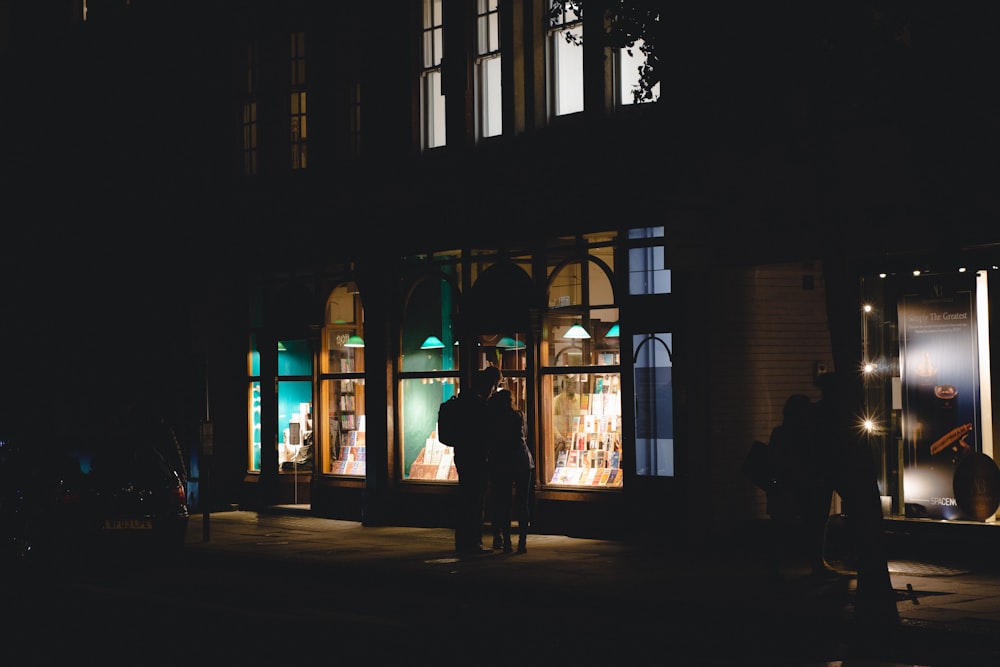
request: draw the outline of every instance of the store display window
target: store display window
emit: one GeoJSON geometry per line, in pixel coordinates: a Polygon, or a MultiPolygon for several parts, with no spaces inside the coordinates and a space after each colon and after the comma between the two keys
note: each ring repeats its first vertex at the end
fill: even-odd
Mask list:
{"type": "Polygon", "coordinates": [[[542,441],[539,476],[544,485],[601,488],[614,488],[623,486],[624,451],[622,445],[621,363],[618,316],[612,285],[613,254],[605,247],[593,249],[591,255],[582,260],[566,262],[552,271],[549,280],[549,307],[545,319],[542,349],[542,441]]]}
{"type": "Polygon", "coordinates": [[[437,416],[439,405],[460,391],[459,376],[460,343],[455,336],[452,326],[457,289],[446,276],[435,274],[418,281],[410,292],[405,308],[401,333],[401,365],[398,408],[401,428],[400,469],[402,479],[429,482],[457,482],[457,473],[453,461],[454,449],[438,441],[437,416]]]}
{"type": "Polygon", "coordinates": [[[366,474],[366,439],[364,377],[364,345],[363,314],[358,289],[352,281],[333,289],[327,301],[324,330],[320,354],[321,370],[318,390],[324,418],[316,425],[319,433],[319,457],[322,472],[327,474],[362,477],[366,474]]]}
{"type": "Polygon", "coordinates": [[[315,441],[313,427],[313,387],[312,376],[313,358],[308,339],[293,340],[279,340],[277,344],[278,375],[277,390],[278,458],[279,471],[295,473],[312,469],[315,457],[315,441]]]}
{"type": "Polygon", "coordinates": [[[873,454],[884,515],[916,519],[994,521],[997,510],[996,481],[1000,476],[995,460],[990,340],[990,297],[995,288],[989,280],[991,269],[971,270],[941,267],[916,271],[862,276],[862,300],[858,307],[861,319],[862,357],[860,366],[864,384],[864,411],[857,424],[873,454]]]}
{"type": "MultiPolygon", "coordinates": [[[[309,470],[313,467],[315,452],[313,426],[313,387],[312,378],[313,356],[308,340],[279,340],[276,345],[278,373],[277,392],[277,425],[278,462],[279,470],[295,472],[309,470]]],[[[259,352],[256,335],[251,335],[248,357],[248,413],[249,417],[248,472],[260,472],[262,463],[262,444],[265,440],[261,431],[262,390],[259,352]]]]}
{"type": "Polygon", "coordinates": [[[247,397],[249,421],[248,426],[249,441],[248,446],[248,461],[247,465],[248,471],[260,472],[261,462],[261,395],[260,372],[260,356],[258,351],[256,334],[250,334],[249,347],[247,358],[247,370],[249,378],[248,393],[247,397]]]}

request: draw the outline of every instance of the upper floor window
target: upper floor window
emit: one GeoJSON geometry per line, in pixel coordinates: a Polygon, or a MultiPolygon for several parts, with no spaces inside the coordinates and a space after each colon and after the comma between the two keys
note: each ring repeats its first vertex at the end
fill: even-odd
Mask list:
{"type": "Polygon", "coordinates": [[[638,38],[633,46],[619,49],[617,55],[618,98],[621,105],[627,105],[659,101],[660,87],[658,82],[651,87],[649,91],[643,91],[640,85],[641,78],[646,66],[646,55],[644,51],[645,40],[638,38]]]}
{"type": "Polygon", "coordinates": [[[480,137],[492,137],[502,133],[501,62],[501,55],[499,37],[499,19],[498,0],[477,0],[476,63],[476,91],[478,114],[478,131],[480,137]]]}
{"type": "Polygon", "coordinates": [[[243,172],[245,176],[252,176],[257,174],[257,104],[258,51],[256,44],[252,43],[247,46],[245,69],[245,85],[244,100],[242,108],[242,132],[243,172]]]}
{"type": "Polygon", "coordinates": [[[293,170],[305,169],[307,165],[307,95],[305,87],[306,75],[305,48],[305,35],[301,31],[291,34],[290,109],[290,128],[291,166],[293,170]]]}
{"type": "Polygon", "coordinates": [[[349,124],[349,148],[352,157],[360,157],[362,148],[362,112],[361,83],[356,83],[350,88],[349,101],[351,110],[349,124]]]}
{"type": "Polygon", "coordinates": [[[583,2],[576,0],[551,1],[548,17],[548,61],[549,93],[552,115],[558,116],[583,111],[584,105],[583,47],[583,2]]]}
{"type": "Polygon", "coordinates": [[[433,148],[445,145],[445,100],[442,87],[443,29],[442,0],[423,0],[423,16],[422,63],[420,92],[422,148],[433,148]]]}

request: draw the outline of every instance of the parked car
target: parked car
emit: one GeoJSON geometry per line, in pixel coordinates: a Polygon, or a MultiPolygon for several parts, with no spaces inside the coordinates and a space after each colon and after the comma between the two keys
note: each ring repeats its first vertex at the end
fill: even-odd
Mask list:
{"type": "Polygon", "coordinates": [[[4,555],[20,559],[77,559],[89,556],[173,555],[183,549],[189,516],[181,457],[171,430],[161,422],[133,422],[120,429],[79,430],[72,434],[19,433],[3,439],[0,467],[3,483],[0,505],[0,533],[4,555]]]}

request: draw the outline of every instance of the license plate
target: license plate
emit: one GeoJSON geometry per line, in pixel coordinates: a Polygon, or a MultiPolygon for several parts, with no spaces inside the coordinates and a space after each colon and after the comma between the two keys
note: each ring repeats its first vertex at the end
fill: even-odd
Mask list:
{"type": "Polygon", "coordinates": [[[153,526],[152,521],[148,519],[106,519],[104,522],[104,529],[109,530],[152,530],[153,526]]]}

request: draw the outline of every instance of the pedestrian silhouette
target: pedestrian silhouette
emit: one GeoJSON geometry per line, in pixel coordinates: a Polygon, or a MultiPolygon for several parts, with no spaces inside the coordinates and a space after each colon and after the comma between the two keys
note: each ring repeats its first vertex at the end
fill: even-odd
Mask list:
{"type": "Polygon", "coordinates": [[[518,553],[525,553],[527,548],[527,536],[531,512],[531,494],[534,484],[534,459],[526,443],[524,414],[514,407],[510,390],[502,389],[493,394],[489,402],[491,442],[489,455],[493,541],[493,549],[502,549],[505,554],[513,550],[511,534],[512,513],[517,520],[519,534],[518,553]],[[512,507],[512,494],[515,502],[512,507]]]}
{"type": "Polygon", "coordinates": [[[792,394],[784,405],[782,423],[773,429],[769,441],[768,450],[773,479],[767,491],[767,512],[771,518],[772,530],[770,565],[772,575],[777,576],[785,568],[806,564],[814,575],[834,573],[824,560],[824,538],[832,491],[823,468],[825,461],[820,450],[823,441],[818,432],[822,422],[818,421],[816,408],[805,394],[792,394]]]}
{"type": "Polygon", "coordinates": [[[496,366],[489,366],[474,373],[470,392],[460,391],[458,399],[463,402],[463,418],[476,427],[464,430],[470,436],[454,445],[454,460],[458,476],[458,504],[456,514],[455,543],[456,553],[460,555],[474,555],[492,552],[482,545],[484,500],[488,482],[489,418],[488,401],[503,375],[496,366]]]}

